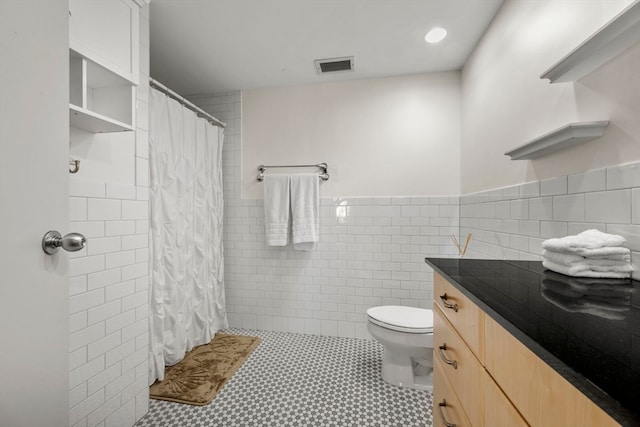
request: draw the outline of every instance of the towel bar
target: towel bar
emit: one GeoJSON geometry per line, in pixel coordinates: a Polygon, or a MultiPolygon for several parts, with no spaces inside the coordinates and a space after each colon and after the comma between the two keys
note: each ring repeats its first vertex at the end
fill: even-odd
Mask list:
{"type": "Polygon", "coordinates": [[[260,165],[258,168],[259,174],[258,172],[257,179],[261,183],[264,179],[264,173],[267,168],[281,168],[316,167],[320,169],[322,173],[319,174],[319,178],[325,181],[329,180],[328,167],[327,163],[318,163],[320,164],[300,165],[260,165]]]}

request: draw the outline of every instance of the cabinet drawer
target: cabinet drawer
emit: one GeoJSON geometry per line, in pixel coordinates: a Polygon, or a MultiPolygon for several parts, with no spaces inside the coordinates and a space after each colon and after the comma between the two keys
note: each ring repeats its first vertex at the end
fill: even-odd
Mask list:
{"type": "Polygon", "coordinates": [[[444,375],[451,384],[464,408],[467,416],[474,426],[479,426],[482,422],[482,409],[481,405],[482,385],[482,376],[485,370],[439,309],[435,307],[434,312],[434,359],[437,359],[444,375]]]}
{"type": "Polygon", "coordinates": [[[490,375],[485,372],[483,376],[484,419],[484,425],[494,427],[527,427],[529,426],[496,384],[493,380],[490,375]]]}
{"type": "Polygon", "coordinates": [[[434,367],[433,412],[433,427],[446,427],[446,422],[454,424],[458,427],[472,427],[473,425],[467,418],[461,404],[444,374],[443,369],[438,360],[434,360],[434,367]]]}
{"type": "Polygon", "coordinates": [[[440,275],[436,273],[434,276],[434,304],[440,308],[459,334],[476,356],[482,364],[484,357],[483,350],[484,340],[484,327],[483,325],[484,315],[482,311],[456,288],[440,275]]]}
{"type": "Polygon", "coordinates": [[[485,337],[487,341],[485,357],[485,367],[517,409],[531,426],[601,427],[620,426],[614,420],[507,331],[487,316],[485,322],[485,337]]]}

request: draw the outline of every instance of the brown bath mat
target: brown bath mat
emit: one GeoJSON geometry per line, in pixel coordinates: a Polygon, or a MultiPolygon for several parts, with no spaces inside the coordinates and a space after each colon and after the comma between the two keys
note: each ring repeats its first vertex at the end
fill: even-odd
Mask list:
{"type": "Polygon", "coordinates": [[[206,405],[211,401],[247,358],[260,342],[260,338],[255,337],[217,333],[211,342],[194,348],[191,352],[187,353],[184,359],[177,364],[165,368],[165,376],[163,381],[156,381],[150,388],[150,397],[155,399],[171,401],[194,405],[206,405]]]}

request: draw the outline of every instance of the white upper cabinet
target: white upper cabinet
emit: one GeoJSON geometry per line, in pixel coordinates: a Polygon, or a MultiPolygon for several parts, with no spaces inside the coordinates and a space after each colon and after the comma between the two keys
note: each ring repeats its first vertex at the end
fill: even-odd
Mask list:
{"type": "Polygon", "coordinates": [[[70,49],[89,59],[95,63],[121,76],[135,84],[138,84],[139,74],[139,6],[131,0],[69,0],[69,36],[70,49]]]}

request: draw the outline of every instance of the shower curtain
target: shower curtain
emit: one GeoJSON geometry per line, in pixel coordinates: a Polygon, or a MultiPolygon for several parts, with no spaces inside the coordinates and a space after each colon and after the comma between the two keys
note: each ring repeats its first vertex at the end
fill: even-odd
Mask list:
{"type": "Polygon", "coordinates": [[[157,379],[163,380],[165,366],[176,364],[195,346],[210,342],[216,331],[228,326],[225,307],[223,252],[222,240],[223,202],[221,161],[224,129],[215,126],[153,87],[150,94],[150,195],[151,207],[150,230],[151,238],[150,339],[150,385],[157,379]]]}

